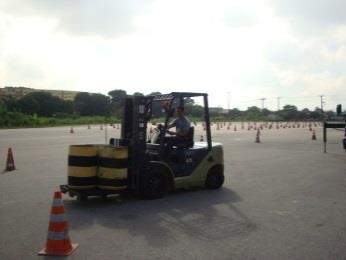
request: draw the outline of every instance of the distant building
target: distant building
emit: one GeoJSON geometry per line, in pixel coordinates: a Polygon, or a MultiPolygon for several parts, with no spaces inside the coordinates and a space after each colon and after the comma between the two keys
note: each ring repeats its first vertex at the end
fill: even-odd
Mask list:
{"type": "Polygon", "coordinates": [[[221,107],[210,107],[209,110],[210,113],[223,114],[228,114],[229,112],[229,110],[227,109],[225,109],[221,107]]]}
{"type": "Polygon", "coordinates": [[[32,92],[41,92],[39,91],[51,93],[52,95],[60,98],[64,100],[68,100],[72,101],[79,92],[77,91],[57,90],[56,90],[34,89],[20,86],[16,87],[8,86],[3,87],[5,88],[0,88],[0,97],[11,96],[17,99],[19,99],[32,92]]]}

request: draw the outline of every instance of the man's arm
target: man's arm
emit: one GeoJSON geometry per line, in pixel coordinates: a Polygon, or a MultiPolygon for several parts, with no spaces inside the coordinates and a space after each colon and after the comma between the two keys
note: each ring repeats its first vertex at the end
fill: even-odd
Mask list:
{"type": "Polygon", "coordinates": [[[174,119],[169,125],[168,123],[167,129],[169,129],[176,126],[176,120],[178,119],[174,119]]]}
{"type": "Polygon", "coordinates": [[[189,120],[187,119],[186,119],[184,124],[183,125],[182,124],[180,129],[177,129],[177,132],[171,132],[170,130],[170,133],[171,135],[175,135],[181,137],[187,137],[189,132],[189,130],[191,125],[189,120]]]}

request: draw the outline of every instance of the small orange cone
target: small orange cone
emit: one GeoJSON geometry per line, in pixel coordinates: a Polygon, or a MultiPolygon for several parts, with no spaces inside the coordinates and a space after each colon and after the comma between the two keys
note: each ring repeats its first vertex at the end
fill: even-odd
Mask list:
{"type": "Polygon", "coordinates": [[[65,210],[62,199],[62,195],[60,191],[55,191],[54,195],[49,224],[47,239],[45,247],[37,254],[41,255],[64,256],[70,255],[78,246],[78,244],[72,244],[69,237],[68,232],[68,224],[65,218],[65,210]]]}
{"type": "Polygon", "coordinates": [[[256,135],[255,143],[260,143],[261,142],[260,139],[260,129],[258,128],[256,135]]]}
{"type": "Polygon", "coordinates": [[[312,140],[317,140],[315,130],[312,130],[312,140]]]}
{"type": "Polygon", "coordinates": [[[6,171],[12,171],[16,169],[14,161],[13,153],[11,148],[8,148],[8,151],[6,165],[6,171]]]}
{"type": "Polygon", "coordinates": [[[74,132],[74,130],[72,126],[71,125],[70,132],[72,135],[74,132]]]}

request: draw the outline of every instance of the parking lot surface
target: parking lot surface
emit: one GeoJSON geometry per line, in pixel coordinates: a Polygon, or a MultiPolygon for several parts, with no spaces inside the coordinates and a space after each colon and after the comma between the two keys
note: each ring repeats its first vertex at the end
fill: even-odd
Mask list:
{"type": "MultiPolygon", "coordinates": [[[[317,141],[311,140],[311,133],[307,128],[265,129],[261,132],[261,143],[254,143],[256,131],[241,130],[239,125],[237,130],[224,128],[217,130],[213,126],[213,141],[220,142],[224,145],[226,181],[222,189],[213,191],[206,190],[178,191],[158,200],[143,200],[136,198],[121,199],[116,197],[107,199],[93,198],[81,203],[64,194],[64,202],[70,227],[69,233],[72,241],[81,245],[68,259],[277,259],[346,259],[346,155],[341,144],[343,132],[328,129],[328,153],[322,153],[322,128],[316,127],[317,141]]],[[[69,127],[0,130],[0,170],[5,168],[7,149],[12,146],[17,171],[0,173],[0,259],[39,259],[37,253],[45,244],[53,192],[66,181],[68,145],[72,144],[105,143],[105,132],[95,125],[89,131],[86,126],[75,127],[72,135],[69,127]]],[[[107,137],[118,136],[120,130],[108,126],[107,137]]],[[[196,140],[202,133],[201,125],[196,132],[196,140]]]]}

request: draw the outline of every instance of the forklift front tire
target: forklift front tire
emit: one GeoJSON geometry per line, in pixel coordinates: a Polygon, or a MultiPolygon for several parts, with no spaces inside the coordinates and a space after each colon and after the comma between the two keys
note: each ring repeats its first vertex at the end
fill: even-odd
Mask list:
{"type": "Polygon", "coordinates": [[[147,172],[144,178],[143,189],[142,193],[144,198],[149,199],[158,199],[164,197],[168,191],[168,182],[166,176],[165,177],[162,173],[155,171],[150,171],[152,172],[147,172]]]}
{"type": "Polygon", "coordinates": [[[215,165],[208,172],[205,184],[206,188],[211,189],[218,189],[222,186],[224,182],[224,178],[223,167],[222,165],[215,165]]]}

